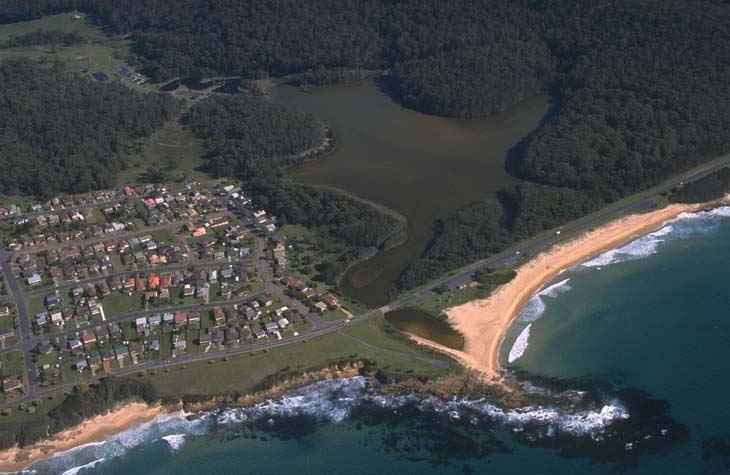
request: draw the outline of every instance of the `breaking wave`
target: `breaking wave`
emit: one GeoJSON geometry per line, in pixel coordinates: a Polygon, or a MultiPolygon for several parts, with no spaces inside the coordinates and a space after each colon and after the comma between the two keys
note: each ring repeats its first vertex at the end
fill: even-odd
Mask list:
{"type": "Polygon", "coordinates": [[[530,406],[505,411],[484,399],[458,399],[447,401],[434,397],[422,399],[414,395],[382,395],[377,393],[363,376],[318,382],[288,393],[280,401],[268,401],[249,408],[228,409],[217,415],[216,422],[220,425],[254,423],[263,421],[272,425],[277,424],[277,419],[307,416],[319,422],[341,422],[350,416],[355,409],[371,406],[383,409],[396,410],[409,405],[424,413],[443,413],[456,420],[467,417],[473,425],[481,422],[500,425],[511,429],[522,430],[529,426],[550,434],[561,434],[600,440],[607,428],[616,421],[629,419],[629,413],[621,403],[615,400],[589,409],[575,410],[565,410],[554,407],[530,406]]]}
{"type": "Polygon", "coordinates": [[[83,465],[71,468],[62,472],[62,475],[76,475],[82,472],[92,468],[101,463],[106,459],[101,458],[88,463],[83,465]]]}
{"type": "MultiPolygon", "coordinates": [[[[496,429],[504,429],[501,434],[531,443],[536,441],[557,444],[567,441],[599,447],[609,440],[622,447],[626,440],[635,441],[638,436],[627,432],[638,427],[645,434],[646,424],[639,411],[635,420],[631,415],[632,400],[621,395],[613,396],[603,392],[586,397],[586,392],[563,389],[546,389],[550,386],[522,383],[525,392],[536,396],[530,401],[542,401],[520,407],[505,409],[484,398],[457,398],[446,400],[434,397],[420,397],[413,394],[383,394],[378,391],[378,383],[364,377],[326,380],[287,392],[281,399],[268,401],[244,408],[222,408],[216,411],[198,414],[193,421],[182,411],[161,416],[155,420],[124,432],[103,443],[57,455],[32,467],[39,475],[64,473],[82,475],[88,468],[97,471],[132,450],[144,450],[157,444],[166,444],[170,458],[187,448],[189,436],[219,437],[224,441],[238,433],[263,430],[274,435],[306,426],[314,430],[327,424],[351,423],[355,425],[372,421],[387,421],[380,427],[391,427],[415,421],[433,421],[435,427],[469,428],[481,434],[491,434],[496,429]]],[[[434,428],[425,432],[433,435],[434,428]]],[[[155,451],[156,458],[164,455],[155,451]]]]}
{"type": "Polygon", "coordinates": [[[183,447],[185,434],[203,434],[208,432],[211,427],[210,421],[205,418],[201,418],[194,420],[188,420],[188,414],[182,411],[161,414],[152,420],[123,431],[111,437],[105,441],[88,443],[63,452],[56,453],[51,458],[38,462],[31,467],[37,475],[54,474],[82,475],[90,469],[124,455],[130,450],[147,443],[151,443],[157,440],[163,440],[170,448],[174,452],[183,447]]]}
{"type": "Polygon", "coordinates": [[[540,318],[540,316],[545,312],[545,304],[543,299],[546,297],[555,298],[560,294],[572,290],[568,283],[570,279],[568,278],[547,287],[536,293],[528,302],[516,320],[525,323],[530,323],[540,318]]]}
{"type": "Polygon", "coordinates": [[[637,239],[622,247],[607,251],[594,258],[580,264],[576,268],[590,268],[601,267],[621,262],[645,258],[656,253],[661,244],[671,239],[680,239],[696,235],[708,234],[716,231],[722,221],[730,216],[730,206],[724,206],[710,210],[691,213],[682,213],[675,218],[669,221],[660,229],[637,239]]]}
{"type": "Polygon", "coordinates": [[[516,331],[526,324],[514,341],[507,358],[510,364],[521,357],[528,346],[531,324],[542,316],[546,308],[544,300],[545,297],[555,298],[560,294],[572,290],[568,283],[571,279],[567,278],[539,291],[529,300],[522,311],[517,318],[512,328],[516,331]]]}
{"type": "Polygon", "coordinates": [[[674,230],[674,226],[668,225],[659,230],[639,238],[620,248],[609,250],[592,259],[582,263],[578,267],[590,268],[593,267],[601,267],[620,262],[645,258],[657,252],[659,244],[664,242],[667,236],[670,236],[674,230]]]}
{"type": "Polygon", "coordinates": [[[177,451],[183,447],[185,440],[186,434],[172,434],[165,436],[161,437],[161,439],[166,441],[173,452],[177,451]]]}
{"type": "Polygon", "coordinates": [[[530,329],[532,324],[531,323],[526,326],[518,336],[515,341],[509,353],[508,358],[508,363],[512,363],[516,360],[520,358],[523,354],[528,345],[528,341],[530,333],[530,329]]]}

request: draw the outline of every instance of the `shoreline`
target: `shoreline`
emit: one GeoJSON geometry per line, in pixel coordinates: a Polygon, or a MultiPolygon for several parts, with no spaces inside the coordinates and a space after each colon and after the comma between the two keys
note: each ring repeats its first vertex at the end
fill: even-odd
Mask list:
{"type": "Polygon", "coordinates": [[[145,403],[133,402],[122,406],[105,414],[96,416],[85,420],[79,424],[29,446],[21,448],[16,446],[0,452],[0,473],[14,473],[28,468],[38,462],[89,443],[104,441],[109,437],[128,429],[136,424],[150,421],[163,412],[163,406],[149,406],[145,403]]]}
{"type": "Polygon", "coordinates": [[[447,353],[490,380],[500,380],[502,375],[499,359],[500,350],[508,330],[535,293],[565,270],[609,250],[617,248],[637,238],[655,231],[683,213],[698,211],[712,205],[717,205],[728,200],[724,199],[716,202],[695,204],[671,204],[664,208],[646,213],[629,215],[607,223],[540,253],[515,270],[517,274],[513,280],[495,290],[489,297],[472,301],[446,310],[449,323],[463,335],[465,343],[462,351],[448,349],[424,339],[411,337],[417,342],[447,353]]]}
{"type": "Polygon", "coordinates": [[[197,414],[208,411],[212,411],[223,406],[236,407],[248,407],[272,399],[279,399],[287,391],[323,380],[356,377],[363,363],[357,362],[343,368],[327,367],[317,370],[306,371],[298,375],[277,382],[270,387],[254,392],[247,393],[232,401],[220,396],[211,396],[208,400],[185,405],[180,402],[175,405],[150,405],[140,402],[126,403],[104,414],[83,420],[80,424],[40,440],[26,447],[21,448],[16,446],[0,451],[0,475],[7,473],[15,473],[32,468],[32,465],[89,444],[103,443],[110,438],[135,427],[154,420],[160,415],[169,414],[182,409],[186,414],[197,414]]]}

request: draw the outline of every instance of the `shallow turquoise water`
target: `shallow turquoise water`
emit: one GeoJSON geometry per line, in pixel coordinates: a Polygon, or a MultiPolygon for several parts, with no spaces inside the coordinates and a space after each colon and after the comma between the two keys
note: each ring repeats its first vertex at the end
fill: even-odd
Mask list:
{"type": "Polygon", "coordinates": [[[561,275],[542,295],[535,297],[508,336],[502,355],[505,366],[530,373],[528,378],[539,386],[556,387],[554,382],[537,381],[536,376],[568,379],[574,387],[592,389],[603,398],[599,404],[625,406],[630,417],[584,437],[572,436],[563,423],[514,423],[517,416],[499,417],[488,407],[457,403],[423,407],[401,400],[383,400],[367,396],[359,381],[344,382],[342,387],[320,386],[302,390],[283,404],[258,408],[256,412],[224,411],[193,423],[177,418],[128,432],[102,446],[86,448],[39,466],[39,473],[58,473],[103,458],[95,466],[68,473],[139,474],[196,474],[200,473],[303,474],[339,473],[356,474],[450,474],[479,473],[512,474],[610,474],[701,474],[730,473],[730,370],[730,218],[730,209],[689,218],[561,275]],[[172,434],[187,434],[183,437],[161,439],[172,434]]]}

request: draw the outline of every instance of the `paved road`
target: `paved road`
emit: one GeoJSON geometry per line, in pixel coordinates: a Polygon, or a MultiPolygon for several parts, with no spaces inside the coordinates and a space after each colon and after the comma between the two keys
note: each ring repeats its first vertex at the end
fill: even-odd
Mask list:
{"type": "Polygon", "coordinates": [[[30,357],[30,352],[35,344],[31,339],[30,319],[27,309],[26,302],[18,282],[11,268],[10,255],[4,248],[0,248],[0,262],[6,283],[14,298],[18,315],[20,330],[20,339],[19,343],[2,351],[8,351],[16,349],[21,349],[24,353],[24,361],[31,395],[34,390],[38,386],[35,366],[30,357]]]}
{"type": "MultiPolygon", "coordinates": [[[[715,163],[703,166],[667,182],[655,193],[639,197],[619,207],[595,214],[588,218],[562,226],[563,236],[553,234],[515,249],[515,254],[484,260],[460,270],[456,274],[439,279],[411,294],[398,298],[386,305],[354,317],[353,321],[362,321],[374,318],[388,311],[406,306],[421,298],[431,294],[437,289],[445,285],[451,288],[457,287],[471,280],[475,271],[485,268],[513,265],[521,256],[528,255],[546,246],[560,242],[566,235],[585,231],[597,224],[630,212],[637,212],[651,208],[660,193],[683,182],[691,182],[730,165],[730,155],[715,163]]],[[[310,332],[281,340],[254,343],[239,347],[210,351],[206,353],[193,353],[182,355],[172,360],[142,363],[119,370],[116,374],[123,375],[143,370],[160,368],[185,362],[199,361],[222,356],[275,348],[301,342],[305,340],[340,330],[349,324],[347,321],[327,322],[314,317],[315,329],[310,332]]],[[[40,337],[31,337],[30,325],[24,298],[12,271],[9,260],[13,255],[5,250],[0,250],[3,272],[17,302],[22,338],[20,343],[4,350],[21,349],[25,352],[25,363],[28,374],[30,390],[26,396],[0,406],[0,410],[9,407],[71,387],[73,384],[44,389],[39,388],[30,352],[40,337]]],[[[271,279],[267,265],[259,263],[266,288],[259,293],[269,292],[278,293],[271,279]]],[[[109,317],[108,322],[124,320],[161,311],[156,310],[109,317]]],[[[216,303],[196,305],[175,308],[182,311],[212,308],[216,303]]],[[[242,303],[258,295],[258,293],[243,299],[226,301],[226,304],[242,303]]],[[[78,329],[69,329],[60,334],[75,333],[78,329]]],[[[260,258],[263,248],[260,244],[257,253],[260,258]]],[[[99,379],[104,376],[100,375],[88,380],[99,379]]]]}

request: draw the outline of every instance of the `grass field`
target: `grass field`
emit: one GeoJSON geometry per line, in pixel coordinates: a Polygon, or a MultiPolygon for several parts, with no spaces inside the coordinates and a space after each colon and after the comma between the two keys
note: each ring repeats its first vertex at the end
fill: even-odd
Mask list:
{"type": "Polygon", "coordinates": [[[201,143],[188,129],[181,125],[178,119],[173,119],[146,140],[142,146],[139,154],[129,157],[129,167],[120,174],[118,180],[119,184],[138,182],[149,169],[173,170],[170,175],[171,181],[182,181],[188,178],[202,180],[211,179],[208,175],[198,170],[203,164],[202,157],[205,153],[201,143]]]}
{"type": "Polygon", "coordinates": [[[33,404],[34,411],[31,415],[26,411],[16,408],[9,413],[0,415],[0,431],[5,432],[16,433],[19,431],[18,426],[26,424],[31,420],[38,418],[43,417],[63,402],[66,398],[61,394],[57,394],[45,399],[39,399],[39,404],[33,404]]]}
{"type": "Polygon", "coordinates": [[[36,20],[0,25],[0,43],[4,43],[11,36],[18,36],[34,32],[40,30],[46,30],[50,31],[55,30],[70,33],[76,32],[84,37],[92,39],[100,39],[106,36],[102,30],[92,24],[83,13],[77,13],[82,19],[74,19],[72,13],[66,13],[49,16],[36,20]]]}
{"type": "Polygon", "coordinates": [[[130,86],[143,91],[154,91],[158,88],[152,84],[140,85],[134,84],[130,77],[121,77],[115,71],[115,67],[124,66],[130,71],[134,71],[134,67],[128,60],[130,56],[130,42],[126,40],[118,40],[108,37],[102,29],[93,25],[84,18],[75,21],[69,13],[45,17],[37,20],[6,25],[0,25],[0,43],[4,43],[11,35],[19,35],[43,29],[70,32],[76,31],[84,36],[88,42],[71,46],[55,45],[42,45],[5,48],[0,48],[0,60],[15,57],[24,57],[42,63],[62,62],[68,71],[89,77],[92,72],[103,71],[109,75],[112,80],[119,80],[130,86]]]}
{"type": "Polygon", "coordinates": [[[170,367],[168,371],[158,370],[154,375],[147,373],[142,377],[152,382],[164,396],[177,397],[184,395],[214,395],[250,391],[266,378],[275,375],[285,376],[336,364],[340,362],[367,359],[375,361],[378,367],[395,376],[423,376],[434,377],[458,370],[458,365],[447,357],[439,354],[437,358],[448,362],[448,368],[442,369],[432,362],[415,358],[415,356],[433,357],[433,353],[408,341],[400,335],[389,332],[381,319],[352,325],[347,331],[359,338],[367,338],[368,346],[347,337],[334,333],[275,349],[227,357],[227,362],[219,358],[212,363],[200,362],[170,367]]]}
{"type": "MultiPolygon", "coordinates": [[[[20,378],[22,382],[24,391],[27,391],[27,377],[25,373],[23,352],[19,350],[1,354],[0,357],[0,381],[11,378],[20,378]]],[[[0,402],[6,402],[23,394],[19,391],[14,391],[10,393],[0,392],[0,402]]]]}

